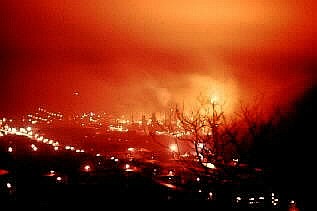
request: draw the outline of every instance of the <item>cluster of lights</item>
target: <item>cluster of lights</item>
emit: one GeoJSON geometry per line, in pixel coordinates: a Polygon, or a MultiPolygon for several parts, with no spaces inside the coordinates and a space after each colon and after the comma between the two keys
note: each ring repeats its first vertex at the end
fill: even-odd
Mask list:
{"type": "MultiPolygon", "coordinates": [[[[78,123],[83,127],[84,127],[87,125],[91,126],[95,126],[98,125],[98,127],[102,126],[102,125],[107,123],[110,121],[110,117],[104,112],[100,113],[90,112],[86,113],[85,113],[78,115],[73,116],[73,120],[78,123]]],[[[115,121],[114,119],[113,122],[115,121]]]]}
{"type": "MultiPolygon", "coordinates": [[[[98,115],[93,112],[89,112],[91,113],[83,113],[80,118],[81,120],[88,119],[89,122],[93,122],[95,123],[99,121],[100,121],[101,115],[98,114],[98,115]]],[[[79,117],[78,115],[77,117],[79,117]]]]}
{"type": "Polygon", "coordinates": [[[279,205],[279,200],[275,195],[275,193],[273,193],[271,194],[272,198],[271,196],[273,206],[275,206],[275,207],[279,205]]]}
{"type": "Polygon", "coordinates": [[[170,132],[170,135],[174,136],[180,138],[178,137],[189,136],[191,134],[188,130],[187,132],[181,131],[172,131],[174,132],[170,132]]]}
{"type": "MultiPolygon", "coordinates": [[[[4,116],[1,120],[0,118],[0,125],[2,125],[2,124],[7,122],[7,117],[6,119],[4,116]]],[[[8,121],[11,122],[14,120],[10,119],[8,121]]]]}
{"type": "Polygon", "coordinates": [[[113,157],[109,158],[115,162],[118,162],[119,160],[119,159],[112,156],[113,157]]]}
{"type": "MultiPolygon", "coordinates": [[[[15,128],[11,128],[7,126],[4,131],[11,133],[12,134],[23,135],[34,137],[37,141],[45,143],[49,145],[52,145],[56,151],[59,149],[59,142],[54,141],[44,137],[37,134],[33,135],[31,127],[21,128],[18,130],[15,128]]],[[[75,149],[75,147],[68,145],[67,145],[63,147],[67,150],[76,151],[74,152],[81,153],[85,151],[81,149],[75,149]]],[[[178,152],[178,148],[177,144],[170,144],[169,148],[171,152],[178,152]]],[[[278,204],[278,199],[274,197],[274,193],[272,193],[272,204],[275,206],[279,205],[278,204]]],[[[133,169],[130,164],[126,163],[124,167],[127,170],[125,171],[129,171],[134,170],[133,169]]],[[[86,164],[83,168],[85,172],[90,172],[91,170],[91,166],[86,164]]],[[[208,193],[208,198],[209,200],[213,200],[214,196],[215,195],[211,192],[208,193]]],[[[63,180],[63,178],[59,176],[55,178],[57,183],[61,183],[63,180]]],[[[168,174],[170,179],[175,175],[174,171],[170,170],[168,174]]],[[[33,151],[37,151],[39,149],[38,148],[35,144],[31,144],[31,149],[32,147],[33,151]]],[[[205,163],[208,168],[215,168],[214,164],[209,163],[205,163]]],[[[249,199],[249,204],[255,203],[256,199],[252,197],[250,198],[249,199]]],[[[137,149],[131,147],[127,149],[129,152],[133,152],[137,149]]],[[[111,156],[111,160],[118,162],[119,160],[118,158],[112,157],[111,156]]],[[[236,197],[236,200],[238,204],[242,199],[240,198],[242,197],[236,197]]],[[[12,147],[8,147],[8,152],[13,152],[13,148],[12,147]]],[[[117,131],[124,131],[123,127],[118,126],[119,130],[117,131]]],[[[51,170],[49,174],[56,175],[55,171],[51,170]]],[[[199,144],[198,147],[200,148],[204,148],[203,144],[199,144]]],[[[201,180],[198,176],[195,181],[200,182],[201,180]]],[[[7,187],[10,188],[12,187],[10,183],[7,183],[7,187]]],[[[263,197],[259,197],[259,200],[263,200],[265,198],[263,197]]],[[[98,153],[96,155],[97,157],[102,156],[100,155],[102,154],[98,153]]],[[[234,162],[238,162],[238,159],[233,159],[234,162]]],[[[110,129],[115,128],[114,126],[110,126],[110,129]]],[[[202,192],[201,188],[200,190],[199,188],[198,192],[202,192]]],[[[291,201],[290,203],[296,203],[292,201],[291,201]]],[[[129,123],[129,121],[126,122],[129,123]]]]}
{"type": "Polygon", "coordinates": [[[10,134],[24,136],[31,138],[32,138],[33,132],[32,133],[32,128],[30,127],[25,128],[21,128],[18,130],[17,128],[8,126],[9,125],[5,125],[2,129],[1,127],[1,132],[4,132],[5,135],[10,134]]]}
{"type": "MultiPolygon", "coordinates": [[[[252,206],[253,205],[259,204],[263,204],[264,202],[264,196],[260,196],[256,197],[252,196],[254,197],[250,197],[246,198],[248,199],[248,204],[252,206]]],[[[237,196],[235,199],[236,204],[240,204],[243,198],[241,196],[237,196]]]]}
{"type": "Polygon", "coordinates": [[[62,120],[63,116],[62,114],[53,112],[50,112],[43,108],[38,108],[38,111],[42,113],[35,112],[37,113],[33,114],[29,114],[27,115],[28,119],[28,121],[32,123],[33,124],[35,124],[39,122],[45,122],[49,124],[50,123],[54,120],[62,120]]]}
{"type": "MultiPolygon", "coordinates": [[[[257,197],[250,197],[246,199],[248,199],[248,203],[249,205],[253,205],[261,203],[262,205],[264,202],[264,198],[265,200],[264,196],[259,196],[257,197]]],[[[271,194],[272,198],[272,203],[273,207],[278,207],[279,205],[279,200],[276,196],[275,193],[273,193],[271,194]]],[[[242,197],[238,196],[235,198],[235,202],[238,204],[242,201],[242,197]]],[[[290,200],[290,204],[294,203],[296,202],[292,200],[291,202],[290,200]]]]}
{"type": "Polygon", "coordinates": [[[65,177],[61,175],[57,172],[56,171],[51,169],[45,176],[48,176],[54,178],[54,179],[57,184],[61,184],[65,182],[65,177]]]}
{"type": "MultiPolygon", "coordinates": [[[[60,145],[58,141],[55,141],[51,139],[45,138],[45,137],[38,134],[37,133],[33,134],[32,128],[29,126],[25,128],[20,128],[18,131],[17,128],[12,128],[7,125],[1,129],[1,132],[4,132],[5,135],[9,134],[25,136],[36,140],[37,142],[41,142],[45,144],[49,145],[53,147],[54,151],[58,151],[60,145]]],[[[66,145],[64,148],[67,150],[69,150],[74,151],[78,153],[81,153],[86,152],[82,149],[76,149],[75,147],[66,145]]],[[[38,151],[38,147],[34,144],[31,144],[31,147],[33,151],[38,151]]],[[[7,150],[10,154],[11,153],[14,151],[12,146],[9,146],[7,150]]]]}
{"type": "MultiPolygon", "coordinates": [[[[58,141],[55,141],[44,137],[37,134],[34,135],[34,136],[37,141],[45,143],[52,146],[54,150],[54,151],[58,151],[60,145],[58,141]]],[[[67,145],[64,147],[66,151],[67,150],[74,151],[78,153],[81,153],[86,152],[82,149],[77,149],[73,146],[67,145]]]]}
{"type": "Polygon", "coordinates": [[[116,120],[118,124],[128,124],[131,122],[129,120],[125,119],[118,119],[116,120]]]}
{"type": "Polygon", "coordinates": [[[31,147],[33,151],[37,151],[38,149],[38,147],[33,144],[31,144],[31,147]]]}
{"type": "Polygon", "coordinates": [[[60,145],[58,141],[55,141],[44,137],[39,135],[40,134],[35,134],[34,137],[34,139],[38,141],[39,142],[46,143],[44,144],[51,145],[53,147],[54,151],[58,151],[59,147],[59,145],[60,145]]]}
{"type": "Polygon", "coordinates": [[[123,127],[122,125],[114,126],[115,125],[110,125],[109,127],[110,131],[124,132],[128,132],[128,129],[123,127]]]}

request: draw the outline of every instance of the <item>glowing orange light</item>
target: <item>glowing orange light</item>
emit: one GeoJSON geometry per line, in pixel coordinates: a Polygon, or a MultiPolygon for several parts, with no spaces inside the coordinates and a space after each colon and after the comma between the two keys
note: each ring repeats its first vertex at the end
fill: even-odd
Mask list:
{"type": "Polygon", "coordinates": [[[215,95],[213,95],[210,99],[211,103],[216,103],[218,101],[218,97],[215,95]]]}
{"type": "Polygon", "coordinates": [[[170,147],[169,147],[171,152],[177,152],[178,150],[177,144],[171,144],[170,147]]]}
{"type": "Polygon", "coordinates": [[[127,149],[129,150],[127,151],[134,151],[135,149],[131,147],[127,149]]]}
{"type": "Polygon", "coordinates": [[[86,172],[87,170],[87,172],[90,171],[91,168],[90,165],[86,165],[84,168],[86,172]]]}

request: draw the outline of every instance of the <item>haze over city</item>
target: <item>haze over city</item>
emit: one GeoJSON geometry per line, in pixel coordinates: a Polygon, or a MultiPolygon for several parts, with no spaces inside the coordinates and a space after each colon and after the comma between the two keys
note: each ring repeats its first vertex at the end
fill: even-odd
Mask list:
{"type": "Polygon", "coordinates": [[[165,110],[170,103],[183,103],[188,106],[195,101],[199,94],[216,95],[221,102],[225,102],[227,112],[233,111],[239,101],[252,102],[255,96],[264,96],[265,108],[269,111],[273,105],[279,104],[284,105],[298,97],[316,82],[316,75],[314,70],[316,57],[314,47],[316,43],[314,31],[316,24],[313,20],[315,4],[312,0],[299,1],[252,1],[248,0],[234,1],[123,1],[68,1],[60,0],[49,2],[34,0],[5,1],[2,14],[3,26],[1,52],[2,62],[2,100],[7,104],[1,104],[1,112],[8,113],[31,111],[41,105],[45,105],[54,110],[65,112],[95,110],[135,112],[140,111],[154,112],[165,110]]]}

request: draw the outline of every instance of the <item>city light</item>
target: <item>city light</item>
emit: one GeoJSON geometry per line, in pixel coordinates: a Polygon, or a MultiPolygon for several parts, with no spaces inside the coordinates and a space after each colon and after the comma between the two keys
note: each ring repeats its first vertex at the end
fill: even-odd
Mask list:
{"type": "Polygon", "coordinates": [[[204,166],[211,169],[215,169],[216,167],[214,164],[210,163],[203,163],[204,166]]]}
{"type": "Polygon", "coordinates": [[[12,188],[12,187],[11,183],[7,183],[6,185],[8,189],[12,188]]]}
{"type": "MultiPolygon", "coordinates": [[[[181,184],[186,184],[186,182],[190,181],[190,184],[195,184],[190,191],[194,191],[196,195],[198,190],[199,194],[204,191],[204,195],[198,194],[203,196],[205,200],[214,200],[215,196],[212,192],[208,192],[213,188],[209,188],[207,183],[211,181],[206,179],[200,171],[201,169],[206,170],[206,168],[196,167],[197,164],[201,164],[210,169],[214,169],[217,167],[212,163],[207,162],[207,158],[206,154],[203,154],[203,149],[207,147],[204,143],[200,143],[196,142],[197,146],[200,150],[198,156],[201,156],[202,159],[198,160],[199,162],[195,162],[198,158],[194,156],[193,151],[188,151],[183,150],[183,146],[180,141],[178,146],[177,142],[171,143],[170,145],[168,141],[164,147],[165,153],[170,157],[171,154],[176,155],[179,150],[179,146],[181,147],[182,151],[186,152],[187,157],[191,157],[189,161],[194,161],[193,168],[195,168],[195,174],[191,174],[188,178],[186,174],[183,180],[183,172],[187,171],[187,166],[184,165],[183,171],[178,169],[178,166],[171,166],[172,163],[168,163],[167,167],[165,168],[164,164],[161,166],[161,161],[157,162],[159,166],[150,166],[153,171],[149,171],[153,177],[155,171],[155,180],[160,180],[160,176],[164,176],[164,180],[166,180],[166,176],[171,184],[178,183],[178,176],[180,176],[181,184]]],[[[87,145],[80,146],[78,143],[72,142],[67,142],[74,144],[74,146],[66,145],[61,139],[61,149],[71,150],[77,152],[70,155],[73,156],[81,156],[76,153],[84,153],[85,150],[80,148],[85,146],[86,153],[83,157],[87,156],[86,155],[100,157],[101,155],[108,159],[109,158],[115,162],[124,160],[122,166],[120,161],[119,165],[112,165],[116,167],[121,167],[120,170],[127,171],[135,171],[143,167],[142,162],[140,166],[136,165],[133,161],[131,154],[134,152],[144,152],[147,157],[145,158],[147,163],[150,159],[156,159],[156,156],[153,155],[155,151],[147,150],[152,148],[151,147],[143,146],[138,143],[134,145],[133,138],[121,134],[117,136],[103,137],[105,141],[106,140],[112,143],[112,142],[121,144],[125,143],[124,147],[122,148],[122,152],[116,152],[100,151],[100,153],[96,153],[97,150],[104,150],[101,148],[88,148],[87,145]],[[124,163],[126,161],[131,163],[124,163]],[[149,151],[151,154],[147,154],[149,151]]],[[[56,152],[59,149],[59,142],[56,142],[48,137],[44,137],[34,132],[34,137],[26,136],[30,138],[27,142],[25,149],[30,150],[30,145],[33,151],[42,151],[46,154],[45,149],[52,147],[56,152]],[[37,141],[41,141],[52,146],[45,145],[44,148],[42,143],[34,142],[37,141]]],[[[22,133],[32,134],[32,128],[30,127],[23,127],[18,126],[19,132],[16,132],[16,128],[7,126],[6,129],[3,125],[2,130],[3,134],[6,134],[7,130],[12,132],[7,134],[14,133],[19,136],[21,132],[22,133]]],[[[247,196],[235,197],[238,204],[242,199],[249,200],[245,203],[254,204],[258,203],[257,199],[264,200],[263,196],[258,197],[250,195],[247,196]]],[[[86,161],[82,167],[80,164],[79,172],[89,172],[98,173],[97,168],[95,169],[92,163],[86,161]]],[[[57,175],[61,175],[52,170],[45,174],[47,175],[54,176],[50,179],[55,179],[55,183],[63,182],[67,181],[67,175],[63,175],[56,177],[57,175]]],[[[95,160],[98,166],[98,170],[103,168],[104,163],[103,158],[99,158],[95,160]]],[[[276,198],[274,193],[272,193],[272,201],[271,201],[274,206],[277,206],[280,201],[276,198]]],[[[208,174],[212,175],[218,175],[218,171],[207,170],[208,174]]],[[[168,131],[167,134],[186,134],[181,132],[177,131],[168,131]]],[[[10,153],[12,152],[17,149],[10,146],[6,149],[10,153]]],[[[232,162],[239,162],[239,159],[235,157],[236,158],[231,159],[230,165],[232,165],[232,162]]],[[[89,173],[82,174],[88,177],[95,176],[89,173]]],[[[288,202],[293,205],[296,201],[292,200],[288,202]]],[[[98,116],[93,113],[88,113],[88,115],[92,115],[96,117],[98,116]]],[[[121,121],[122,123],[129,124],[129,121],[121,121]]],[[[12,187],[10,183],[7,183],[7,187],[10,188],[12,187]]],[[[37,131],[41,131],[41,129],[36,126],[37,131]]],[[[139,161],[143,162],[140,154],[141,160],[137,160],[137,165],[139,161]]],[[[166,137],[172,137],[174,142],[175,138],[170,135],[166,137]]],[[[60,153],[55,152],[54,156],[55,155],[59,155],[60,153]]],[[[223,167],[219,164],[219,170],[223,167]]],[[[180,185],[180,190],[184,187],[180,185]]],[[[107,130],[106,125],[103,129],[107,130]]],[[[88,134],[86,139],[90,138],[88,134]]],[[[51,114],[52,116],[56,116],[55,114],[51,114]]],[[[157,157],[161,157],[160,153],[157,157]]],[[[122,126],[117,128],[123,128],[122,126]]],[[[217,198],[218,200],[218,196],[216,193],[217,198]]],[[[36,153],[31,155],[36,155],[36,153]]],[[[33,130],[35,130],[34,126],[33,130]]],[[[153,164],[155,163],[151,161],[153,164]]]]}
{"type": "Polygon", "coordinates": [[[178,147],[177,144],[170,144],[170,146],[169,147],[171,152],[177,152],[178,151],[178,147]]]}
{"type": "Polygon", "coordinates": [[[84,168],[85,171],[88,172],[92,169],[91,168],[90,165],[85,165],[84,168]]]}
{"type": "Polygon", "coordinates": [[[132,152],[136,150],[132,147],[130,147],[129,146],[128,151],[132,152]]]}
{"type": "Polygon", "coordinates": [[[208,196],[209,194],[208,198],[209,200],[213,200],[213,192],[209,192],[208,196]]]}

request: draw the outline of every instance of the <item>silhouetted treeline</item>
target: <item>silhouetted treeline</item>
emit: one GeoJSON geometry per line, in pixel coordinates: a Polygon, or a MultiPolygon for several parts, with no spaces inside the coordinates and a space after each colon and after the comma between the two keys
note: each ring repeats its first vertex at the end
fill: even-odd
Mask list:
{"type": "Polygon", "coordinates": [[[269,122],[261,127],[263,127],[262,134],[255,138],[253,145],[250,151],[251,156],[250,160],[265,167],[267,175],[267,182],[284,191],[289,193],[293,193],[304,200],[308,195],[314,182],[314,175],[313,177],[314,168],[315,152],[316,150],[314,142],[316,139],[316,107],[317,86],[315,86],[310,89],[300,98],[294,102],[292,109],[286,114],[281,114],[277,126],[269,122]]]}

